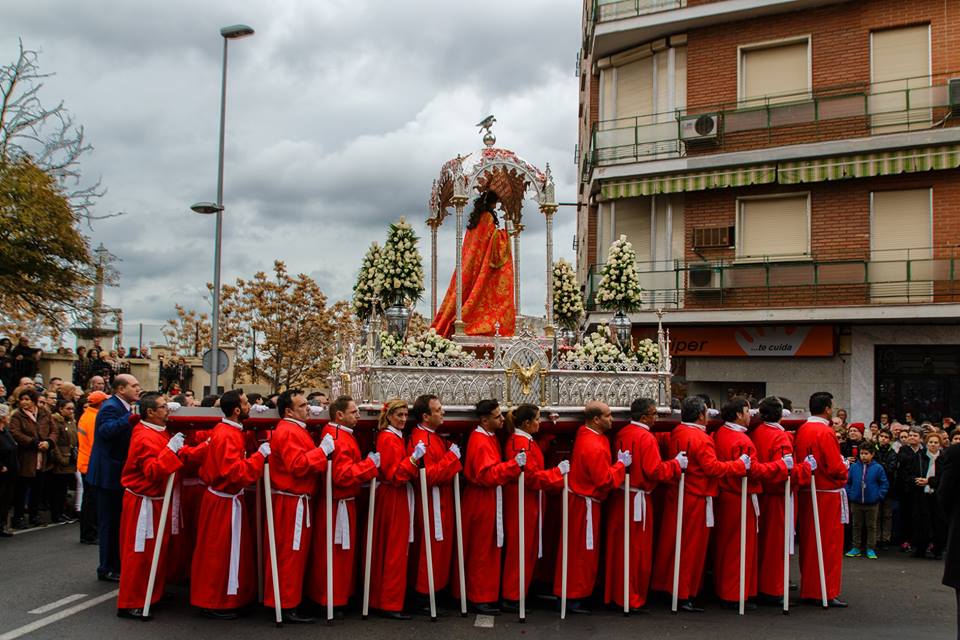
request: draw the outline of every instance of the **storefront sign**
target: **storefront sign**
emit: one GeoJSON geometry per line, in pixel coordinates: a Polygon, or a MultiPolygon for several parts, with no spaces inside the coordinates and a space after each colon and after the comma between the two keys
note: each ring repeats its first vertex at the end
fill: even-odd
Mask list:
{"type": "Polygon", "coordinates": [[[817,357],[832,356],[835,352],[834,327],[830,325],[757,325],[753,326],[710,327],[674,327],[670,329],[671,344],[670,349],[672,356],[710,357],[817,357]]]}

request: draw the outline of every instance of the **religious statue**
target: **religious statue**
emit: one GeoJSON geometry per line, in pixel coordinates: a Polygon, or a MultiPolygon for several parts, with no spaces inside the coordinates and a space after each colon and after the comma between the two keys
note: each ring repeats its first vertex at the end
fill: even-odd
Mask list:
{"type": "MultiPolygon", "coordinates": [[[[500,227],[495,209],[499,199],[497,193],[488,189],[475,200],[463,241],[462,256],[462,317],[467,335],[493,335],[497,332],[504,336],[513,335],[515,327],[514,270],[509,233],[500,227]]],[[[431,325],[441,335],[448,337],[454,332],[456,316],[456,272],[454,272],[442,303],[431,325]]]]}

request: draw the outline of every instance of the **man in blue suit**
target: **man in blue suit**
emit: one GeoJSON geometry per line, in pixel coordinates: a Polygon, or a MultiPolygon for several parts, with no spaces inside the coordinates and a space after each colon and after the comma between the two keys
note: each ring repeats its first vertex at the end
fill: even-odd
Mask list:
{"type": "Polygon", "coordinates": [[[126,374],[116,376],[113,386],[114,395],[102,403],[95,422],[95,436],[90,456],[88,471],[88,482],[95,487],[97,495],[97,514],[99,533],[99,564],[97,570],[98,579],[106,581],[119,582],[120,572],[119,534],[123,492],[121,481],[122,469],[126,461],[133,424],[132,405],[140,397],[141,385],[134,376],[126,374]]]}

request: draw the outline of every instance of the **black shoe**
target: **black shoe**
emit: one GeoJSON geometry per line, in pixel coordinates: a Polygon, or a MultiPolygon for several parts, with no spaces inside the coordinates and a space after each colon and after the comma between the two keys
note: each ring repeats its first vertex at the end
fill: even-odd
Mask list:
{"type": "Polygon", "coordinates": [[[98,573],[97,579],[101,581],[114,582],[120,582],[120,574],[113,572],[109,572],[105,573],[98,573]]]}
{"type": "Polygon", "coordinates": [[[567,611],[574,614],[581,615],[591,615],[592,611],[587,607],[584,604],[582,600],[570,600],[567,604],[567,611]]]}
{"type": "Polygon", "coordinates": [[[629,610],[629,614],[652,614],[652,611],[649,606],[644,605],[643,607],[635,608],[631,607],[629,610]]]}
{"type": "Polygon", "coordinates": [[[848,608],[848,603],[837,598],[834,598],[828,601],[828,606],[831,608],[848,608]]]}
{"type": "Polygon", "coordinates": [[[143,616],[143,608],[134,608],[130,609],[117,609],[117,617],[144,621],[148,621],[152,619],[152,616],[143,616]]]}
{"type": "Polygon", "coordinates": [[[235,610],[231,610],[201,609],[201,615],[208,618],[219,620],[234,620],[239,617],[235,610]]]}
{"type": "Polygon", "coordinates": [[[483,615],[497,616],[500,615],[501,611],[496,605],[487,603],[479,603],[473,605],[473,611],[478,614],[483,615]]]}
{"type": "MultiPolygon", "coordinates": [[[[739,601],[734,601],[720,600],[721,606],[723,608],[729,610],[739,611],[739,601]]],[[[747,601],[744,607],[745,610],[757,610],[757,604],[753,602],[747,601]]],[[[782,599],[778,599],[778,602],[782,602],[782,599]]]]}
{"type": "Polygon", "coordinates": [[[505,613],[519,613],[519,602],[515,601],[503,600],[500,607],[501,611],[505,613]]]}
{"type": "Polygon", "coordinates": [[[296,609],[282,610],[282,623],[303,624],[312,624],[316,622],[316,619],[312,617],[298,613],[296,609]]]}
{"type": "Polygon", "coordinates": [[[678,610],[690,613],[698,613],[705,612],[703,608],[695,606],[694,602],[691,600],[687,600],[682,603],[678,608],[678,610]]]}
{"type": "Polygon", "coordinates": [[[97,539],[81,539],[80,542],[81,544],[90,545],[98,545],[99,543],[97,539]]]}
{"type": "MultiPolygon", "coordinates": [[[[410,620],[411,616],[402,612],[390,611],[379,611],[379,616],[387,619],[398,620],[410,620]]],[[[429,610],[428,613],[429,616],[429,610]]]]}

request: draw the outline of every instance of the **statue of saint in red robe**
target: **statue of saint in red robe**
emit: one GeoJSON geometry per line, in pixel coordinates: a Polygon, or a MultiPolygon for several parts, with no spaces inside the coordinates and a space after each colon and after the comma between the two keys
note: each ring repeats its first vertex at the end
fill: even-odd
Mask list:
{"type": "MultiPolygon", "coordinates": [[[[468,223],[462,250],[462,317],[467,335],[495,335],[498,322],[500,336],[512,336],[515,329],[514,272],[509,235],[505,229],[500,229],[494,210],[498,197],[494,191],[486,191],[476,199],[468,223]]],[[[454,332],[456,316],[456,272],[454,272],[444,299],[431,325],[441,335],[448,337],[454,332]]]]}

